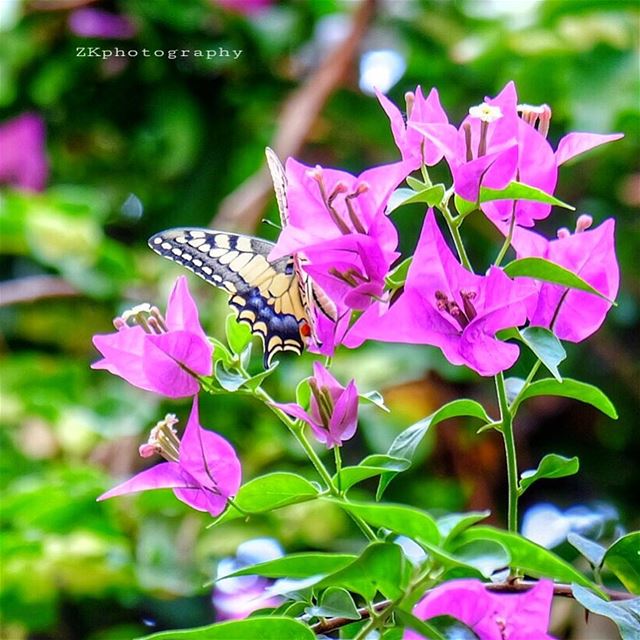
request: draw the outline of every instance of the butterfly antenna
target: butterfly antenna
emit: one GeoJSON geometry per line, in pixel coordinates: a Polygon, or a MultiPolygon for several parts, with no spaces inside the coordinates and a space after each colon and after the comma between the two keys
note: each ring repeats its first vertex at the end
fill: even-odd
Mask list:
{"type": "Polygon", "coordinates": [[[270,220],[263,218],[262,217],[261,222],[262,223],[275,228],[279,230],[280,231],[282,231],[282,227],[278,224],[270,220]]]}

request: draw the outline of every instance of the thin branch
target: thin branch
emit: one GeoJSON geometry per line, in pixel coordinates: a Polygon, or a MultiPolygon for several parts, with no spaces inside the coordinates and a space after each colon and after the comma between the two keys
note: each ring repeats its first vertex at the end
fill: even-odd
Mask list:
{"type": "MultiPolygon", "coordinates": [[[[332,93],[342,84],[358,51],[361,42],[375,13],[375,0],[362,0],[354,15],[350,33],[326,58],[305,83],[288,98],[280,115],[271,146],[281,158],[294,155],[300,150],[319,114],[332,93]]],[[[217,228],[230,228],[241,231],[250,232],[254,230],[263,213],[266,202],[272,191],[272,184],[265,166],[251,176],[223,200],[210,226],[217,228]]]]}
{"type": "MultiPolygon", "coordinates": [[[[488,591],[503,593],[519,593],[528,591],[538,583],[535,581],[519,581],[515,582],[495,583],[486,583],[485,586],[488,591]]],[[[353,619],[336,617],[324,619],[310,627],[311,631],[318,635],[328,633],[358,621],[353,619]]],[[[636,596],[630,593],[612,590],[602,589],[612,601],[622,601],[632,599],[636,596]]],[[[571,589],[571,585],[567,584],[554,584],[554,596],[570,598],[574,597],[571,589]]],[[[392,600],[385,600],[374,604],[372,608],[376,613],[384,610],[392,604],[392,600]]],[[[361,620],[369,619],[370,615],[369,609],[364,607],[357,610],[361,620]]]]}
{"type": "Polygon", "coordinates": [[[40,275],[14,279],[0,283],[0,306],[6,306],[19,303],[28,303],[48,298],[69,297],[74,297],[84,295],[72,285],[62,278],[56,276],[40,275]]]}

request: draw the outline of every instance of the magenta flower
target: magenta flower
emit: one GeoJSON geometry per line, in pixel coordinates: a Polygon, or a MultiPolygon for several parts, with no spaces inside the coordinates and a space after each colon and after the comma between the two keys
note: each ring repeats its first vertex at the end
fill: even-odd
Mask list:
{"type": "MultiPolygon", "coordinates": [[[[553,582],[546,580],[541,580],[527,592],[515,594],[498,594],[489,592],[481,581],[470,579],[460,579],[447,582],[430,591],[415,607],[413,613],[418,618],[424,620],[443,615],[452,616],[470,627],[481,640],[555,640],[547,632],[549,623],[553,594],[553,582]]],[[[423,636],[408,629],[404,632],[403,640],[420,640],[423,636]]]]}
{"type": "Polygon", "coordinates": [[[269,256],[271,260],[284,256],[306,251],[327,241],[358,233],[372,237],[379,242],[382,251],[394,251],[397,244],[397,232],[385,214],[388,198],[408,172],[403,162],[375,167],[356,177],[344,171],[319,167],[310,168],[289,157],[286,163],[286,172],[288,183],[287,193],[289,208],[289,222],[280,234],[277,244],[269,256]]]}
{"type": "MultiPolygon", "coordinates": [[[[615,220],[609,219],[590,231],[591,220],[590,216],[579,216],[574,235],[565,229],[560,230],[558,238],[550,241],[531,230],[515,228],[512,243],[519,258],[535,256],[544,258],[562,266],[575,273],[611,301],[617,295],[619,283],[619,269],[616,257],[614,240],[615,220]]],[[[539,281],[537,301],[529,311],[530,325],[551,328],[558,338],[572,342],[582,341],[594,333],[601,326],[612,304],[594,294],[539,281]]]]}
{"type": "Polygon", "coordinates": [[[134,37],[137,31],[134,25],[125,17],[108,12],[100,9],[86,8],[81,8],[72,12],[69,16],[68,25],[71,32],[80,37],[108,39],[129,39],[134,37]]]}
{"type": "Polygon", "coordinates": [[[439,347],[450,362],[456,365],[465,364],[483,376],[493,375],[512,366],[518,357],[519,349],[516,345],[502,342],[494,336],[501,329],[520,326],[526,321],[526,302],[535,292],[535,287],[522,279],[515,281],[508,278],[501,269],[492,266],[486,276],[475,275],[462,267],[448,248],[436,223],[432,210],[427,214],[415,254],[407,276],[404,291],[387,310],[385,304],[377,304],[369,308],[354,325],[344,341],[347,346],[356,347],[365,339],[414,344],[427,344],[439,347]]]}
{"type": "Polygon", "coordinates": [[[438,92],[434,87],[425,100],[420,86],[417,86],[415,93],[408,92],[406,96],[407,118],[406,124],[401,111],[381,92],[375,91],[380,103],[390,120],[392,132],[396,145],[400,149],[403,159],[407,164],[407,173],[417,169],[422,165],[432,166],[438,163],[443,157],[443,152],[439,145],[434,145],[411,125],[415,123],[435,125],[448,125],[448,118],[440,103],[438,92]]]}
{"type": "Polygon", "coordinates": [[[40,116],[34,113],[25,113],[3,123],[0,128],[0,183],[9,184],[17,188],[29,191],[41,191],[45,188],[48,176],[48,164],[46,156],[45,140],[46,134],[44,121],[40,116]]]}
{"type": "Polygon", "coordinates": [[[105,335],[96,335],[93,339],[94,346],[101,352],[104,358],[91,366],[95,369],[104,369],[127,380],[132,385],[170,397],[182,397],[191,396],[198,393],[199,383],[194,375],[211,376],[213,347],[207,338],[200,324],[196,306],[188,290],[186,277],[182,276],[177,279],[168,301],[166,319],[161,315],[158,309],[149,305],[141,305],[115,319],[116,333],[105,335]]]}
{"type": "Polygon", "coordinates": [[[278,606],[282,601],[281,597],[271,595],[267,589],[273,582],[263,577],[251,575],[226,578],[224,577],[247,566],[276,559],[283,556],[283,550],[275,539],[267,538],[256,538],[243,543],[238,547],[235,558],[228,557],[221,560],[218,564],[216,582],[212,596],[217,621],[243,619],[258,609],[278,606]]]}
{"type": "Polygon", "coordinates": [[[346,388],[339,383],[321,363],[315,361],[313,365],[314,376],[308,380],[311,391],[310,406],[310,414],[297,404],[293,403],[284,404],[274,403],[276,407],[288,414],[309,424],[317,440],[329,448],[342,445],[343,441],[350,439],[355,433],[357,427],[358,407],[358,391],[354,380],[350,381],[346,388]]]}
{"type": "Polygon", "coordinates": [[[173,415],[169,415],[155,426],[151,433],[148,443],[140,447],[140,456],[147,457],[159,452],[167,461],[145,470],[100,496],[99,501],[129,493],[170,487],[178,499],[195,509],[216,516],[223,512],[229,498],[235,495],[241,483],[241,467],[233,447],[223,437],[200,426],[199,421],[197,397],[194,397],[191,413],[181,441],[179,441],[173,426],[177,421],[173,415]]]}

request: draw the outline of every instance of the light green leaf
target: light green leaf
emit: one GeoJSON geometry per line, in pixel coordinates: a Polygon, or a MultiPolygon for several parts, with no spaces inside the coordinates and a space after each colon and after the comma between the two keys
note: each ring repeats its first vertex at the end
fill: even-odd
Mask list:
{"type": "Polygon", "coordinates": [[[271,578],[287,577],[297,579],[323,574],[330,574],[343,568],[355,560],[357,556],[350,554],[318,553],[297,553],[246,567],[227,575],[219,579],[248,575],[256,575],[271,578]]]}
{"type": "Polygon", "coordinates": [[[361,595],[368,601],[372,601],[378,591],[387,598],[396,598],[400,596],[408,581],[408,572],[404,554],[399,546],[391,543],[377,542],[369,545],[363,552],[360,557],[344,568],[328,576],[318,583],[317,587],[339,586],[361,595]]]}
{"type": "Polygon", "coordinates": [[[209,341],[214,345],[214,352],[213,356],[214,362],[221,361],[224,366],[228,368],[232,367],[234,362],[234,357],[227,347],[220,341],[215,338],[209,337],[209,341]]]}
{"type": "Polygon", "coordinates": [[[593,294],[612,303],[609,299],[576,274],[564,267],[543,258],[535,257],[527,257],[514,260],[504,267],[504,272],[509,276],[513,278],[518,277],[529,277],[551,283],[561,285],[565,287],[585,291],[593,294]]]}
{"type": "Polygon", "coordinates": [[[513,406],[514,411],[525,400],[529,398],[546,395],[567,397],[581,401],[590,404],[601,411],[610,418],[617,419],[618,415],[614,406],[608,398],[601,390],[594,386],[578,381],[566,378],[561,382],[548,378],[533,382],[526,389],[519,398],[517,404],[513,406]]]}
{"type": "Polygon", "coordinates": [[[405,259],[388,274],[385,279],[385,283],[388,288],[395,289],[402,287],[405,284],[409,268],[414,258],[411,256],[405,259]]]}
{"type": "Polygon", "coordinates": [[[405,627],[417,632],[424,638],[428,640],[447,640],[447,638],[456,637],[449,635],[445,635],[433,626],[430,621],[422,621],[411,613],[399,608],[395,608],[394,614],[400,623],[405,627]]]}
{"type": "Polygon", "coordinates": [[[215,520],[211,527],[238,518],[245,517],[249,514],[263,513],[289,505],[308,501],[317,497],[319,490],[303,477],[292,473],[284,472],[277,472],[256,478],[241,486],[237,495],[224,513],[215,520]]]}
{"type": "Polygon", "coordinates": [[[502,544],[510,554],[512,566],[524,570],[527,574],[537,577],[545,577],[564,582],[575,582],[591,588],[596,588],[590,581],[564,560],[550,551],[531,541],[517,534],[487,526],[482,525],[470,528],[455,539],[461,543],[481,540],[490,540],[502,544]]]}
{"type": "Polygon", "coordinates": [[[615,574],[630,592],[640,594],[640,531],[635,531],[620,538],[607,550],[602,563],[615,574]]]}
{"type": "Polygon", "coordinates": [[[478,205],[475,203],[462,198],[455,193],[454,198],[455,207],[458,212],[460,216],[466,216],[478,209],[478,205]]]}
{"type": "Polygon", "coordinates": [[[575,598],[580,604],[588,610],[596,614],[604,616],[612,620],[617,626],[620,632],[622,640],[637,640],[640,629],[640,598],[636,598],[624,601],[606,601],[590,591],[578,585],[572,584],[572,591],[575,598]]]}
{"type": "Polygon", "coordinates": [[[481,203],[499,200],[523,200],[540,202],[557,206],[574,211],[574,207],[535,187],[522,183],[513,180],[507,187],[500,189],[493,189],[486,187],[481,187],[479,201],[481,203]]]}
{"type": "Polygon", "coordinates": [[[509,566],[511,558],[507,550],[501,543],[490,540],[476,540],[461,545],[452,551],[455,558],[467,565],[474,567],[487,579],[496,571],[509,566]]]}
{"type": "Polygon", "coordinates": [[[529,470],[522,472],[519,488],[519,494],[522,495],[526,489],[539,479],[546,478],[558,478],[573,475],[579,471],[579,461],[578,457],[567,458],[554,453],[545,455],[535,470],[529,470]]]}
{"type": "Polygon", "coordinates": [[[329,587],[323,593],[317,606],[309,607],[306,609],[306,613],[312,616],[319,617],[335,617],[344,618],[350,620],[359,620],[361,617],[350,593],[345,589],[338,587],[329,587]]]}
{"type": "Polygon", "coordinates": [[[567,536],[567,541],[585,557],[593,567],[597,568],[601,566],[606,550],[604,547],[597,543],[576,533],[569,533],[567,536]]]}
{"type": "Polygon", "coordinates": [[[279,361],[273,361],[269,369],[267,369],[251,377],[245,381],[245,386],[253,391],[254,391],[261,385],[264,380],[272,374],[279,365],[279,361]]]}
{"type": "Polygon", "coordinates": [[[419,542],[423,541],[432,545],[437,545],[440,541],[440,534],[435,520],[427,513],[416,508],[401,505],[389,504],[349,503],[331,500],[344,510],[356,514],[372,526],[386,528],[400,535],[404,535],[419,542]]]}
{"type": "Polygon", "coordinates": [[[523,342],[529,347],[551,373],[556,380],[563,382],[557,366],[566,358],[566,352],[560,341],[552,332],[545,328],[539,327],[527,327],[519,332],[523,342]]]}
{"type": "Polygon", "coordinates": [[[422,190],[428,187],[426,183],[419,179],[413,176],[409,176],[405,179],[407,183],[411,189],[417,192],[422,190]]]}
{"type": "Polygon", "coordinates": [[[139,640],[263,640],[267,639],[288,640],[315,640],[315,636],[308,626],[291,618],[279,617],[256,617],[238,621],[225,622],[192,629],[161,632],[147,636],[139,640]]]}
{"type": "Polygon", "coordinates": [[[381,393],[375,390],[359,394],[359,398],[367,402],[372,404],[386,412],[390,412],[389,411],[384,402],[384,399],[381,393]]]}
{"type": "Polygon", "coordinates": [[[238,373],[228,370],[222,365],[221,361],[218,361],[215,366],[215,376],[221,387],[227,391],[234,392],[238,390],[245,382],[245,377],[238,373]]]}
{"type": "MultiPolygon", "coordinates": [[[[415,203],[425,203],[431,207],[439,205],[442,201],[444,197],[445,191],[444,185],[440,184],[435,185],[425,188],[424,184],[417,181],[409,188],[399,188],[394,191],[389,199],[387,210],[390,213],[403,205],[415,203]]],[[[407,182],[414,179],[408,177],[407,182]]]]}
{"type": "Polygon", "coordinates": [[[470,512],[459,514],[449,514],[438,519],[437,524],[441,535],[445,542],[443,546],[446,548],[447,541],[454,538],[467,528],[490,516],[491,512],[487,510],[479,512],[470,512]]]}
{"type": "Polygon", "coordinates": [[[227,316],[225,326],[227,340],[230,348],[236,355],[240,355],[250,343],[252,339],[252,335],[249,326],[245,323],[241,323],[236,320],[236,315],[232,313],[227,316]]]}
{"type": "Polygon", "coordinates": [[[352,486],[366,479],[380,475],[387,471],[401,472],[407,469],[411,465],[408,460],[385,455],[370,455],[361,461],[360,465],[344,467],[340,472],[334,476],[334,483],[344,491],[348,490],[352,486]]]}
{"type": "MultiPolygon", "coordinates": [[[[450,418],[462,416],[474,417],[486,422],[491,421],[483,406],[476,401],[465,399],[460,399],[448,403],[429,416],[409,427],[399,434],[392,443],[387,453],[389,456],[411,460],[416,449],[430,427],[450,418]]],[[[381,477],[375,499],[380,500],[387,486],[398,472],[386,472],[381,477]]]]}

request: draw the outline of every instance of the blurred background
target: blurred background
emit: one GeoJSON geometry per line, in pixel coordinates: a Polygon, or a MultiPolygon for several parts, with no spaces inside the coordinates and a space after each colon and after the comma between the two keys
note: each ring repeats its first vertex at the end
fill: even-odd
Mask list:
{"type": "MultiPolygon", "coordinates": [[[[182,0],[0,0],[0,216],[2,249],[0,295],[2,544],[2,638],[122,640],[156,630],[205,624],[230,613],[213,605],[210,581],[244,541],[272,537],[288,552],[312,549],[355,550],[362,544],[350,521],[332,508],[309,503],[206,531],[209,520],[162,491],[96,504],[95,497],[142,466],[136,448],[167,410],[186,420],[189,402],[168,402],[88,366],[97,359],[91,335],[112,332],[111,318],[146,300],[162,307],[180,269],[147,250],[146,238],[171,226],[211,226],[273,238],[278,231],[260,220],[278,218],[264,161],[265,145],[310,164],[335,166],[354,172],[399,158],[384,114],[372,92],[376,85],[402,107],[405,91],[436,86],[453,123],[461,120],[468,108],[515,79],[521,102],[552,106],[551,143],[570,131],[623,132],[625,137],[562,169],[557,196],[600,221],[615,216],[623,288],[602,330],[582,345],[569,345],[563,373],[602,387],[617,407],[621,418],[614,422],[586,405],[559,398],[541,398],[523,407],[516,429],[522,469],[533,468],[547,451],[581,458],[578,476],[536,484],[524,497],[525,532],[571,560],[577,555],[564,539],[571,530],[604,542],[639,525],[639,345],[638,206],[640,202],[638,4],[631,0],[361,0],[182,0]]],[[[343,448],[347,463],[384,450],[399,431],[453,398],[469,395],[494,406],[492,382],[449,366],[434,349],[374,344],[356,352],[340,352],[334,365],[341,380],[355,375],[362,390],[381,389],[392,413],[364,407],[358,436],[343,448]]],[[[501,441],[462,422],[447,422],[428,435],[412,469],[388,488],[387,499],[411,503],[436,513],[491,508],[493,524],[503,525],[506,492],[501,441]]],[[[246,480],[270,470],[294,470],[312,477],[298,449],[269,411],[240,397],[203,397],[202,423],[231,439],[240,454],[246,480]]],[[[227,296],[190,277],[207,332],[223,338],[227,296]]],[[[310,357],[284,357],[269,389],[281,401],[291,401],[296,383],[310,372],[310,357]]],[[[475,214],[464,226],[477,265],[495,255],[498,238],[483,218],[475,214]]],[[[404,253],[412,252],[425,210],[414,205],[394,214],[404,253]]],[[[560,610],[553,631],[560,637],[582,638],[579,611],[560,610]]],[[[552,236],[561,225],[573,228],[576,214],[557,209],[541,228],[552,236]]],[[[363,484],[352,495],[368,495],[375,486],[363,484]]]]}

